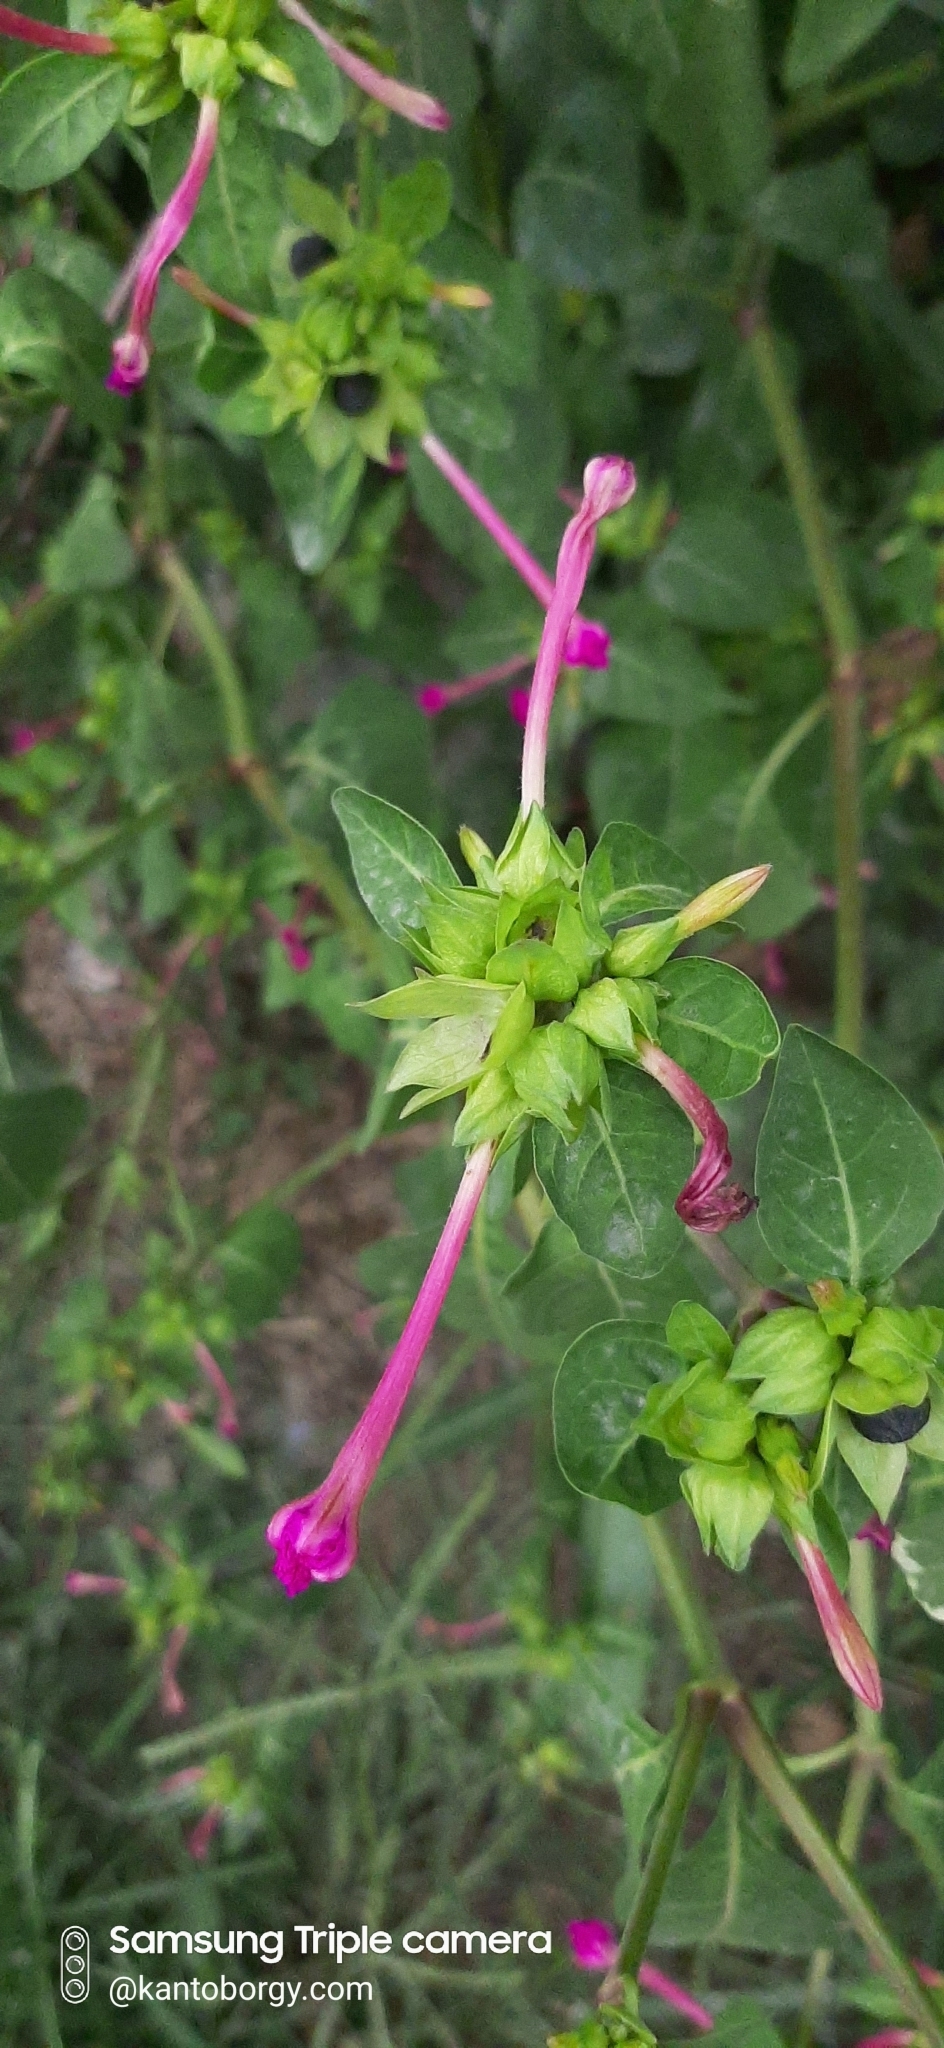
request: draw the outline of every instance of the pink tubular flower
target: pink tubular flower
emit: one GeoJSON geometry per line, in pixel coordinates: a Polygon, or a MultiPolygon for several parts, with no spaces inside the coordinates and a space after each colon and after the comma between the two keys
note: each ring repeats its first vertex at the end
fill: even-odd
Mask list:
{"type": "Polygon", "coordinates": [[[149,328],[162,268],[184,237],[190,225],[214,155],[219,131],[220,101],[209,97],[201,99],[199,120],[191,156],[180,181],[148,231],[131,264],[127,282],[133,282],[133,295],[128,326],[112,345],[112,368],[106,380],[107,388],[128,396],[146,377],[151,355],[149,328]]]}
{"type": "Polygon", "coordinates": [[[460,1647],[502,1633],[508,1624],[508,1615],[503,1611],[495,1612],[467,1622],[445,1622],[428,1615],[420,1616],[416,1624],[416,1630],[421,1637],[439,1642],[451,1647],[460,1647]]]}
{"type": "Polygon", "coordinates": [[[225,1816],[225,1809],[221,1804],[215,1803],[209,1806],[187,1838],[187,1849],[190,1857],[199,1862],[205,1861],[212,1841],[219,1829],[225,1816]]]}
{"type": "Polygon", "coordinates": [[[344,1576],[356,1561],[360,1510],[393,1432],[438,1317],[487,1182],[493,1147],[489,1140],[472,1151],[438,1243],[403,1332],[370,1401],[338,1455],[327,1478],[314,1493],[281,1507],[268,1526],[267,1539],[275,1551],[274,1572],[290,1597],[306,1590],[313,1582],[329,1582],[344,1576]]]}
{"type": "Polygon", "coordinates": [[[591,562],[598,521],[627,503],[637,486],[633,464],[619,456],[603,456],[592,459],[586,466],[583,479],[584,493],[580,508],[565,528],[558,556],[555,581],[547,612],[532,682],[522,756],[522,815],[526,818],[533,804],[543,808],[548,724],[560,667],[564,658],[578,662],[587,658],[571,651],[575,621],[584,637],[590,630],[575,617],[591,562]]]}
{"type": "Polygon", "coordinates": [[[868,1542],[880,1552],[890,1553],[895,1534],[890,1525],[884,1523],[876,1513],[872,1515],[857,1533],[855,1540],[868,1542]]]}
{"type": "Polygon", "coordinates": [[[707,1234],[717,1233],[748,1216],[756,1202],[736,1183],[727,1181],[732,1163],[727,1128],[713,1104],[689,1075],[660,1048],[642,1039],[638,1044],[641,1065],[679,1104],[704,1140],[695,1168],[675,1202],[676,1213],[689,1228],[707,1234]]]}
{"type": "MultiPolygon", "coordinates": [[[[496,543],[540,604],[547,610],[554,595],[554,581],[501,516],[482,490],[437,437],[428,431],[421,438],[421,447],[496,543]]],[[[608,664],[609,635],[601,625],[583,619],[578,615],[571,618],[563,659],[572,665],[604,670],[608,664]]],[[[631,464],[623,465],[632,478],[627,497],[636,484],[631,464]]],[[[603,461],[612,461],[618,458],[599,458],[603,461]]]]}
{"type": "Polygon", "coordinates": [[[416,703],[426,716],[433,716],[455,703],[478,694],[492,685],[509,679],[531,666],[532,656],[523,652],[484,670],[450,683],[428,683],[420,686],[414,693],[416,703]]]}
{"type": "Polygon", "coordinates": [[[49,49],[80,54],[103,55],[115,54],[117,46],[109,36],[76,32],[55,26],[0,4],[0,35],[29,42],[49,49]]]}
{"type": "Polygon", "coordinates": [[[218,1401],[216,1429],[218,1436],[233,1438],[239,1434],[239,1424],[231,1388],[221,1368],[203,1341],[197,1341],[194,1346],[194,1354],[197,1364],[215,1393],[218,1401]]]}
{"type": "Polygon", "coordinates": [[[794,1531],[794,1537],[802,1568],[807,1579],[831,1655],[838,1671],[855,1696],[874,1712],[880,1711],[883,1703],[882,1684],[874,1652],[839,1588],[820,1549],[807,1538],[794,1531]]]}
{"type": "Polygon", "coordinates": [[[63,1582],[63,1588],[70,1597],[85,1597],[95,1595],[114,1595],[124,1593],[127,1588],[127,1580],[119,1576],[73,1570],[66,1573],[63,1582]]]}
{"type": "MultiPolygon", "coordinates": [[[[580,1969],[610,1971],[618,1961],[618,1943],[614,1930],[606,1923],[596,1920],[569,1922],[566,1930],[574,1962],[580,1969]]],[[[639,1966],[638,1979],[640,1987],[660,1997],[690,2020],[700,2031],[712,2031],[714,2023],[712,2015],[682,1987],[654,1966],[644,1962],[639,1966]]]]}
{"type": "Polygon", "coordinates": [[[442,133],[451,126],[451,118],[446,108],[432,96],[385,74],[330,35],[296,0],[277,0],[285,16],[310,32],[317,40],[333,64],[363,92],[413,124],[425,129],[442,133]]]}
{"type": "Polygon", "coordinates": [[[177,1672],[180,1659],[189,1636],[189,1627],[185,1624],[179,1624],[171,1629],[161,1664],[160,1698],[162,1711],[169,1716],[177,1716],[185,1711],[187,1701],[178,1681],[177,1672]]]}

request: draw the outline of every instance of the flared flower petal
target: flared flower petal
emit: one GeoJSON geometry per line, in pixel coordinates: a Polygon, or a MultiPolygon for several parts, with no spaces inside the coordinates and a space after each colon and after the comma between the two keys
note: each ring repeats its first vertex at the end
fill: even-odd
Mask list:
{"type": "Polygon", "coordinates": [[[567,655],[578,606],[590,566],[599,521],[628,502],[637,485],[633,465],[620,456],[600,456],[588,462],[583,476],[584,494],[580,507],[565,529],[558,556],[555,581],[547,612],[532,683],[522,757],[521,813],[526,818],[533,804],[543,808],[548,726],[559,670],[567,655]]]}
{"type": "Polygon", "coordinates": [[[283,15],[309,31],[317,40],[333,64],[364,93],[413,124],[428,130],[443,132],[451,126],[451,118],[447,109],[432,96],[385,74],[333,37],[295,0],[278,0],[283,15]]]}
{"type": "MultiPolygon", "coordinates": [[[[509,561],[532,594],[547,612],[554,595],[554,581],[499,513],[485,494],[437,436],[427,431],[421,438],[421,447],[509,561]]],[[[569,665],[604,670],[608,664],[610,637],[603,625],[582,619],[579,614],[571,620],[563,658],[569,665]]]]}
{"type": "Polygon", "coordinates": [[[162,268],[182,240],[191,222],[216,149],[219,129],[220,102],[207,97],[200,102],[200,113],[193,149],[185,171],[166,204],[149,229],[123,280],[124,288],[134,284],[128,327],[113,343],[111,371],[105,381],[108,388],[127,396],[141,384],[149,367],[151,352],[149,329],[162,268]]]}
{"type": "Polygon", "coordinates": [[[876,1713],[884,1704],[881,1679],[875,1655],[860,1625],[840,1590],[821,1550],[807,1538],[796,1532],[794,1538],[799,1556],[833,1660],[839,1673],[856,1697],[876,1713]]]}
{"type": "Polygon", "coordinates": [[[732,1164],[727,1128],[713,1104],[691,1077],[658,1046],[640,1039],[638,1049],[641,1065],[682,1108],[704,1140],[694,1170],[675,1202],[676,1213],[690,1229],[713,1235],[744,1219],[756,1205],[755,1199],[728,1177],[732,1164]]]}
{"type": "Polygon", "coordinates": [[[486,1141],[471,1154],[437,1246],[400,1339],[370,1401],[338,1455],[328,1477],[316,1491],[281,1508],[268,1524],[267,1539],[275,1552],[274,1572],[290,1597],[304,1591],[313,1583],[331,1582],[344,1576],[356,1561],[360,1510],[396,1425],[437,1320],[487,1181],[494,1146],[486,1141]]]}

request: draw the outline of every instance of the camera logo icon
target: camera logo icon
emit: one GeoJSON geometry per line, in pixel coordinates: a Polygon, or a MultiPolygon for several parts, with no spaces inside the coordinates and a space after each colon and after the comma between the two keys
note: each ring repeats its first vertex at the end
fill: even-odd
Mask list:
{"type": "Polygon", "coordinates": [[[60,1945],[60,1984],[61,1994],[71,2005],[80,2002],[89,1996],[90,1982],[90,1948],[88,1931],[78,1926],[71,1926],[62,1933],[60,1945]]]}

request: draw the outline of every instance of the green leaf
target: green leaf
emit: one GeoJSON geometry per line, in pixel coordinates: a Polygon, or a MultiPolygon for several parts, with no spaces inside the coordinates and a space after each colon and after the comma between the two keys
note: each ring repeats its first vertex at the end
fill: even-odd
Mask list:
{"type": "Polygon", "coordinates": [[[863,1492],[883,1522],[887,1522],[905,1477],[908,1465],[908,1444],[880,1444],[869,1441],[858,1432],[843,1409],[837,1407],[834,1414],[835,1440],[839,1454],[856,1479],[863,1492]]]}
{"type": "Polygon", "coordinates": [[[397,940],[404,929],[422,928],[427,885],[449,888],[458,885],[458,877],[443,849],[426,829],[400,809],[354,787],[338,790],[331,803],[346,838],[357,885],[365,902],[383,932],[397,940]]]}
{"type": "Polygon", "coordinates": [[[612,633],[607,669],[586,674],[582,689],[583,700],[589,711],[601,715],[674,726],[687,725],[731,708],[732,700],[719,675],[685,628],[666,618],[664,610],[641,590],[631,590],[597,607],[597,614],[612,633]]]}
{"type": "Polygon", "coordinates": [[[747,512],[720,501],[700,503],[683,512],[663,547],[648,566],[644,585],[654,602],[696,627],[713,632],[767,631],[782,623],[789,608],[789,594],[780,578],[779,565],[747,512]]]}
{"type": "Polygon", "coordinates": [[[103,388],[110,361],[109,337],[104,324],[84,299],[67,286],[33,268],[21,268],[9,274],[0,289],[0,371],[9,376],[25,376],[74,409],[84,420],[113,433],[126,415],[119,398],[103,388]]]}
{"type": "Polygon", "coordinates": [[[557,1214],[569,1225],[583,1251],[624,1273],[641,1277],[658,1272],[677,1248],[684,1234],[673,1204],[692,1169],[693,1139],[687,1119],[649,1077],[633,1069],[614,1065],[608,1069],[612,1113],[609,1124],[597,1109],[589,1109],[581,1135],[569,1146],[546,1122],[536,1125],[534,1141],[536,1171],[557,1214]]]}
{"type": "Polygon", "coordinates": [[[726,2001],[723,2011],[717,2017],[713,2030],[714,2039],[713,2048],[784,2048],[783,2038],[778,2032],[761,2006],[748,1997],[736,1997],[726,2001]]]}
{"type": "Polygon", "coordinates": [[[50,1195],[88,1115],[86,1098],[77,1090],[66,1085],[0,1094],[0,1223],[9,1223],[50,1195]]]}
{"type": "Polygon", "coordinates": [[[258,119],[265,127],[297,135],[320,149],[334,141],[344,121],[344,93],[340,73],[313,36],[297,24],[275,13],[269,17],[265,29],[265,47],[290,67],[297,81],[297,90],[279,88],[256,76],[251,83],[251,97],[258,119]]]}
{"type": "Polygon", "coordinates": [[[679,1496],[678,1470],[659,1444],[634,1437],[638,1418],[651,1387],[679,1378],[679,1365],[657,1325],[615,1320],[600,1323],[580,1336],[563,1358],[555,1383],[553,1409],[556,1452],[564,1475],[579,1492],[627,1506],[642,1514],[655,1512],[679,1496]]]}
{"type": "Polygon", "coordinates": [[[827,1942],[840,1925],[836,1910],[812,1875],[773,1846],[741,1812],[733,1783],[707,1830],[693,1848],[676,1852],[654,1924],[653,1945],[670,1947],[708,1944],[774,1955],[806,1955],[827,1942]]]}
{"type": "Polygon", "coordinates": [[[302,1257],[301,1235],[296,1221],[265,1199],[242,1214],[216,1249],[215,1258],[224,1273],[224,1299],[238,1333],[243,1334],[276,1312],[285,1291],[297,1275],[302,1257]]]}
{"type": "Polygon", "coordinates": [[[810,1031],[792,1025],[785,1036],[770,1102],[758,1142],[756,1181],[761,1231],[771,1251],[801,1280],[835,1276],[854,1287],[877,1284],[890,1277],[929,1237],[944,1206],[944,1162],[926,1126],[898,1090],[874,1070],[810,1031]]]}
{"type": "MultiPolygon", "coordinates": [[[[224,108],[217,145],[192,223],[181,246],[178,260],[194,269],[213,289],[251,310],[267,310],[270,303],[269,272],[272,246],[283,223],[283,203],[275,162],[268,138],[243,108],[231,104],[224,108]]],[[[182,107],[158,123],[151,149],[150,176],[156,202],[162,206],[181,176],[194,143],[195,107],[190,97],[182,107]]]]}
{"type": "Polygon", "coordinates": [[[247,1470],[245,1458],[236,1444],[212,1430],[191,1424],[183,1424],[179,1433],[198,1457],[206,1464],[226,1477],[239,1480],[245,1477],[247,1470]]]}
{"type": "Polygon", "coordinates": [[[724,962],[687,956],[670,962],[658,972],[659,985],[669,992],[669,1002],[660,1009],[659,1038],[662,1046],[711,1098],[724,1100],[740,1095],[755,1086],[765,1064],[778,1051],[780,1036],[776,1021],[762,992],[752,980],[724,962]]]}
{"type": "Polygon", "coordinates": [[[0,85],[0,185],[14,191],[26,191],[55,182],[73,172],[100,143],[121,116],[130,85],[128,69],[107,58],[52,51],[15,68],[0,85]]]}
{"type": "Polygon", "coordinates": [[[765,76],[759,0],[724,0],[724,5],[705,4],[705,0],[683,0],[672,10],[681,68],[661,62],[650,74],[649,111],[651,124],[663,145],[675,159],[695,209],[718,206],[736,214],[768,174],[773,155],[773,129],[765,76]]]}
{"type": "Polygon", "coordinates": [[[898,0],[798,0],[783,66],[783,81],[788,91],[795,92],[804,87],[822,82],[875,34],[896,10],[898,0]]]}
{"type": "Polygon", "coordinates": [[[905,1507],[893,1543],[892,1555],[905,1577],[914,1597],[933,1620],[944,1622],[944,1477],[935,1475],[911,1482],[905,1507]]]}
{"type": "Polygon", "coordinates": [[[873,284],[887,273],[888,220],[874,195],[868,158],[864,149],[850,149],[818,163],[783,172],[771,180],[758,197],[751,212],[759,234],[766,241],[852,285],[873,284]]]}
{"type": "Polygon", "coordinates": [[[394,802],[414,816],[428,814],[433,806],[431,726],[411,698],[385,681],[361,677],[341,686],[296,745],[291,761],[303,770],[310,784],[326,793],[340,785],[352,785],[394,802]]]}
{"type": "Polygon", "coordinates": [[[266,441],[265,459],[271,485],[283,513],[294,560],[304,573],[318,573],[329,564],[345,539],[356,512],[358,489],[366,462],[359,449],[353,449],[335,469],[326,472],[316,467],[294,425],[266,441]]]}
{"type": "Polygon", "coordinates": [[[0,988],[0,1091],[31,1091],[57,1085],[61,1078],[61,1069],[42,1036],[29,1019],[17,1009],[8,992],[0,988]]]}
{"type": "Polygon", "coordinates": [[[588,862],[581,882],[581,906],[588,919],[610,927],[650,910],[674,913],[695,896],[700,883],[688,863],[657,839],[632,824],[614,820],[606,825],[588,862]]]}
{"type": "Polygon", "coordinates": [[[451,180],[445,166],[435,159],[423,159],[411,170],[389,181],[383,188],[378,211],[379,232],[412,254],[445,230],[449,220],[452,200],[451,180]]]}
{"type": "Polygon", "coordinates": [[[135,553],[127,534],[117,516],[115,485],[110,477],[101,474],[92,476],[74,512],[44,551],[45,581],[50,589],[64,594],[115,589],[129,581],[135,572],[137,564],[135,553]]]}

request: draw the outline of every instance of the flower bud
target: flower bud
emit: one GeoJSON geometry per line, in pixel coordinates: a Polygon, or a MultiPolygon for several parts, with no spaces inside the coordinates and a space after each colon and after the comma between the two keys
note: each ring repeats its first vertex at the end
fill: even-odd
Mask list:
{"type": "Polygon", "coordinates": [[[599,1054],[582,1033],[568,1024],[553,1023],[532,1031],[524,1047],[508,1063],[507,1069],[521,1103],[532,1115],[545,1118],[557,1128],[569,1144],[578,1136],[583,1120],[581,1113],[600,1083],[602,1069],[599,1054]]]}
{"type": "Polygon", "coordinates": [[[485,841],[470,827],[462,826],[458,835],[461,852],[480,890],[499,895],[502,885],[495,880],[495,859],[485,841]]]}
{"type": "Polygon", "coordinates": [[[632,1015],[623,995],[620,982],[612,979],[604,979],[580,991],[568,1021],[603,1050],[632,1057],[636,1050],[632,1015]]]}
{"type": "Polygon", "coordinates": [[[834,1381],[846,1362],[839,1341],[828,1334],[816,1312],[799,1307],[774,1311],[753,1325],[739,1341],[729,1373],[734,1381],[756,1380],[760,1383],[750,1398],[752,1407],[770,1415],[800,1415],[818,1412],[826,1405],[834,1381]]]}
{"type": "Polygon", "coordinates": [[[501,985],[522,983],[536,1001],[565,1002],[577,994],[578,980],[576,971],[549,944],[537,939],[521,939],[493,954],[485,969],[487,981],[501,985]]]}
{"type": "Polygon", "coordinates": [[[547,878],[551,849],[551,832],[544,811],[533,803],[525,819],[520,812],[507,843],[495,864],[495,876],[503,891],[521,900],[535,893],[547,878]]]}
{"type": "Polygon", "coordinates": [[[273,86],[288,90],[297,90],[297,80],[289,65],[277,57],[254,38],[238,39],[232,46],[234,55],[241,70],[251,72],[273,86]]]}
{"type": "Polygon", "coordinates": [[[773,1509],[773,1486],[759,1458],[748,1456],[736,1462],[716,1464],[700,1460],[688,1467],[681,1477],[682,1490],[695,1517],[706,1553],[714,1549],[731,1569],[741,1571],[748,1563],[753,1542],[764,1526],[773,1509]]]}
{"type": "Polygon", "coordinates": [[[493,304],[492,295],[481,286],[467,283],[443,283],[435,280],[432,285],[431,296],[434,300],[465,309],[476,310],[489,308],[493,304]]]}
{"type": "Polygon", "coordinates": [[[755,867],[733,874],[712,885],[690,902],[678,915],[679,939],[687,938],[700,931],[734,916],[760,889],[770,872],[769,864],[755,867]]]}
{"type": "Polygon", "coordinates": [[[170,46],[170,28],[160,9],[147,10],[136,4],[129,4],[122,7],[109,24],[110,32],[121,60],[131,65],[157,64],[165,55],[170,46]]]}
{"type": "Polygon", "coordinates": [[[654,1436],[672,1456],[685,1459],[698,1458],[721,1464],[740,1459],[755,1435],[755,1419],[744,1396],[732,1385],[723,1368],[710,1359],[701,1361],[678,1381],[653,1387],[646,1398],[639,1421],[640,1434],[654,1436]]]}
{"type": "Polygon", "coordinates": [[[240,75],[236,61],[227,43],[216,35],[182,32],[174,38],[174,47],[178,53],[181,79],[185,89],[201,99],[209,98],[217,102],[230,98],[240,85],[240,75]]]}
{"type": "Polygon", "coordinates": [[[474,889],[429,887],[423,913],[430,944],[438,965],[445,974],[472,977],[483,976],[496,944],[496,900],[474,889]]]}
{"type": "Polygon", "coordinates": [[[593,971],[605,950],[605,943],[592,936],[576,903],[565,899],[559,907],[553,942],[555,952],[574,968],[581,986],[589,982],[593,971]]]}
{"type": "Polygon", "coordinates": [[[795,1537],[801,1565],[807,1579],[833,1660],[843,1679],[857,1697],[874,1712],[880,1711],[883,1703],[881,1679],[873,1650],[842,1594],[818,1545],[798,1533],[795,1537]]]}
{"type": "Polygon", "coordinates": [[[809,1503],[809,1473],[804,1456],[805,1446],[792,1423],[763,1414],[757,1416],[756,1431],[757,1448],[773,1481],[776,1510],[787,1527],[795,1532],[799,1531],[812,1540],[816,1539],[816,1526],[809,1503]]]}
{"type": "Polygon", "coordinates": [[[646,924],[624,928],[615,937],[605,963],[613,975],[644,976],[656,972],[668,959],[680,941],[679,922],[678,916],[646,924]]]}

